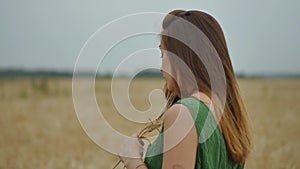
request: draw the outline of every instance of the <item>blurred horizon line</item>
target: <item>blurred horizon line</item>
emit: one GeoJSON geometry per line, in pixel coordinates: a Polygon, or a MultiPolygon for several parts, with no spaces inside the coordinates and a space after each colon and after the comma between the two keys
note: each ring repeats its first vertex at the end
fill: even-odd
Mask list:
{"type": "MultiPolygon", "coordinates": [[[[74,73],[73,71],[67,70],[44,69],[36,69],[14,68],[0,68],[0,78],[16,78],[21,77],[44,78],[57,77],[68,78],[73,77],[74,73]]],[[[261,73],[248,73],[241,71],[236,71],[235,74],[237,78],[295,78],[300,79],[300,72],[289,72],[291,73],[283,72],[261,73]]],[[[75,75],[79,77],[87,77],[106,78],[118,77],[121,78],[128,78],[132,75],[125,72],[123,73],[118,74],[114,74],[114,72],[106,71],[108,72],[95,72],[88,70],[86,70],[76,71],[75,75]]],[[[134,78],[163,78],[161,73],[160,70],[154,69],[147,69],[145,70],[140,72],[135,75],[134,74],[134,78]]]]}

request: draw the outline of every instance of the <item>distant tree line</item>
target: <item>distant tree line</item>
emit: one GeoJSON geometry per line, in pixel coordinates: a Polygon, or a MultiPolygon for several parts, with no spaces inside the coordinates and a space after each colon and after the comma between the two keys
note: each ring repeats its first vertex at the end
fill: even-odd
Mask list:
{"type": "Polygon", "coordinates": [[[70,72],[65,71],[65,72],[52,71],[42,70],[32,70],[14,69],[8,69],[6,70],[0,70],[0,77],[3,78],[7,78],[24,77],[72,77],[72,73],[70,72]]]}
{"type": "MultiPolygon", "coordinates": [[[[73,77],[73,72],[68,71],[64,71],[42,70],[35,70],[15,69],[0,69],[0,78],[17,78],[21,77],[40,78],[47,78],[56,77],[69,78],[73,77]]],[[[236,77],[239,78],[292,78],[300,78],[300,72],[298,73],[284,73],[262,74],[252,74],[240,73],[236,73],[236,77]]],[[[135,78],[163,78],[162,74],[160,70],[154,69],[146,69],[146,70],[139,72],[136,76],[135,74],[135,78]]],[[[77,75],[75,76],[89,77],[93,77],[95,74],[91,72],[80,72],[75,74],[77,75]]],[[[96,73],[96,78],[112,78],[112,73],[107,73],[103,74],[99,73],[97,75],[96,73]]],[[[128,75],[124,74],[122,75],[118,75],[115,77],[125,78],[129,77],[128,75]]]]}
{"type": "MultiPolygon", "coordinates": [[[[42,70],[34,70],[14,69],[6,69],[4,70],[0,70],[0,78],[9,78],[28,77],[35,78],[58,77],[62,77],[69,78],[73,77],[73,72],[65,71],[42,70]]],[[[151,69],[147,69],[147,70],[139,72],[135,77],[136,78],[162,78],[162,74],[159,70],[151,69]]],[[[80,72],[75,74],[77,75],[75,76],[87,77],[91,77],[95,76],[95,74],[91,72],[80,72]]],[[[113,74],[111,73],[106,73],[102,74],[97,72],[96,77],[97,78],[112,78],[113,74]]],[[[129,76],[125,74],[124,74],[120,75],[116,75],[116,77],[125,78],[129,76]]]]}

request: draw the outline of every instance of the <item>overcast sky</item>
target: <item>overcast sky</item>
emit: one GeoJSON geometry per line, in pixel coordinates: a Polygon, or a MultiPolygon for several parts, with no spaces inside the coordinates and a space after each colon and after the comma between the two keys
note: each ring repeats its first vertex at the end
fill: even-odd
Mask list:
{"type": "MultiPolygon", "coordinates": [[[[89,37],[102,26],[113,20],[129,14],[140,12],[159,12],[166,13],[174,9],[198,9],[209,13],[215,17],[219,22],[224,30],[228,46],[235,71],[249,73],[293,73],[300,72],[300,16],[299,11],[300,1],[294,0],[254,0],[250,1],[232,0],[223,1],[217,0],[191,0],[187,1],[179,0],[166,1],[158,0],[139,0],[117,1],[113,0],[102,1],[98,0],[90,1],[58,0],[45,1],[37,0],[0,0],[0,68],[17,68],[67,70],[73,70],[75,62],[80,50],[89,37]]],[[[145,43],[149,47],[154,47],[158,43],[150,40],[152,39],[146,37],[142,40],[134,39],[126,43],[135,44],[145,43]]],[[[113,53],[117,57],[124,57],[121,49],[113,53]]],[[[160,62],[160,56],[153,55],[153,62],[160,62]]],[[[107,62],[105,69],[110,69],[110,64],[107,62]]]]}

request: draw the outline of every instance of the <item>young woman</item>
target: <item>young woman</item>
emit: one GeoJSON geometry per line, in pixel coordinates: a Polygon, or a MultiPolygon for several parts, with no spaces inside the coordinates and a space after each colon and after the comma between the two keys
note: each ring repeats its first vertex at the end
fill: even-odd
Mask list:
{"type": "Polygon", "coordinates": [[[146,154],[145,161],[142,160],[143,152],[143,142],[135,136],[131,139],[125,141],[119,155],[122,161],[127,169],[169,169],[178,168],[191,169],[195,168],[200,169],[214,169],[218,168],[227,169],[242,169],[249,154],[250,150],[250,142],[247,121],[247,114],[239,93],[238,85],[235,78],[224,35],[220,26],[212,16],[200,11],[195,11],[174,10],[167,15],[163,21],[163,30],[161,34],[162,66],[162,71],[166,81],[165,92],[166,99],[168,100],[167,109],[164,114],[162,122],[162,126],[160,134],[154,143],[149,146],[146,154]]]}

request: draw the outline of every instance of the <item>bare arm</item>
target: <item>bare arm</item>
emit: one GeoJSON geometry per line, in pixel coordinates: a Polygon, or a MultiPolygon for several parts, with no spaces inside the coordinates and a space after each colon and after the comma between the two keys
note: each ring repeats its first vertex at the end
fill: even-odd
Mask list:
{"type": "Polygon", "coordinates": [[[195,165],[198,140],[196,127],[195,127],[193,118],[189,110],[183,105],[179,104],[175,104],[167,111],[165,116],[164,131],[164,147],[163,164],[162,169],[193,169],[195,165]]]}
{"type": "MultiPolygon", "coordinates": [[[[195,165],[196,158],[197,146],[198,142],[197,131],[195,127],[193,118],[189,110],[184,106],[179,104],[175,104],[166,112],[164,122],[164,149],[163,162],[162,169],[193,169],[195,165]]],[[[129,169],[148,169],[144,162],[143,162],[141,158],[133,159],[128,158],[124,155],[120,155],[121,158],[125,165],[129,169]]],[[[126,143],[124,150],[128,149],[130,150],[134,149],[138,149],[136,145],[139,145],[137,141],[134,141],[137,143],[130,142],[126,143]],[[130,143],[134,144],[130,146],[130,143]]]]}

